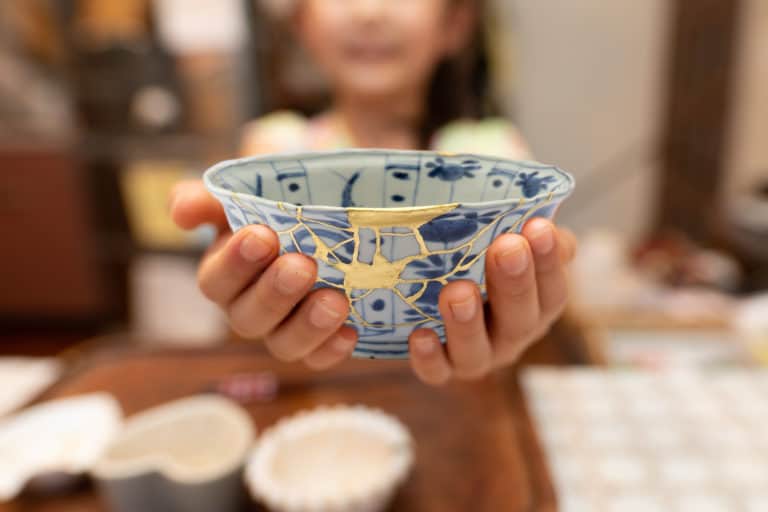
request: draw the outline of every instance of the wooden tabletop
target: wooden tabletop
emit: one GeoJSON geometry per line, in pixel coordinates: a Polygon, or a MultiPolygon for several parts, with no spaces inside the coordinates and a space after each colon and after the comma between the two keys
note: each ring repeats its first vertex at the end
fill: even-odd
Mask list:
{"type": "MultiPolygon", "coordinates": [[[[238,374],[272,375],[278,381],[278,391],[274,398],[244,404],[259,431],[281,418],[303,409],[339,403],[362,404],[379,408],[398,417],[410,430],[415,441],[416,454],[414,471],[395,499],[390,510],[401,512],[502,511],[556,510],[554,491],[516,379],[516,368],[474,383],[458,383],[439,388],[429,387],[418,381],[404,362],[352,360],[327,373],[311,373],[299,365],[280,364],[256,347],[242,343],[213,349],[183,350],[112,349],[93,354],[39,399],[44,400],[97,391],[107,391],[114,395],[128,415],[173,399],[214,390],[225,379],[238,374]]],[[[44,496],[28,491],[12,503],[0,506],[0,512],[86,512],[107,510],[89,484],[78,490],[55,496],[44,496]]],[[[541,342],[526,357],[526,361],[562,364],[573,360],[573,354],[568,355],[567,342],[541,342]]],[[[260,510],[253,503],[247,510],[260,510]]]]}

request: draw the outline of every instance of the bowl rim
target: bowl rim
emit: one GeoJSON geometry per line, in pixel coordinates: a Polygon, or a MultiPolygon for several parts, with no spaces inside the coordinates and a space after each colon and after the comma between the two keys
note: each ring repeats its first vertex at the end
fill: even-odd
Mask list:
{"type": "Polygon", "coordinates": [[[233,400],[213,394],[199,394],[168,401],[141,411],[129,417],[124,423],[120,432],[113,438],[91,470],[91,475],[101,482],[117,482],[147,475],[159,475],[167,481],[184,485],[199,485],[222,479],[235,470],[243,466],[256,436],[256,428],[247,413],[233,400]],[[214,463],[202,469],[180,462],[166,452],[152,452],[117,458],[113,455],[113,450],[124,444],[156,433],[172,427],[180,422],[201,418],[229,425],[233,436],[239,436],[229,453],[222,452],[214,463]]]}
{"type": "Polygon", "coordinates": [[[281,418],[266,430],[254,444],[245,466],[243,477],[247,490],[253,498],[273,508],[281,510],[357,510],[365,503],[385,502],[391,493],[404,482],[411,472],[415,460],[414,441],[411,431],[400,418],[379,408],[361,404],[338,403],[332,405],[324,404],[308,409],[303,409],[281,418]],[[294,491],[274,475],[272,463],[283,447],[303,438],[308,434],[329,430],[351,430],[369,434],[371,438],[377,438],[392,450],[390,459],[382,471],[382,478],[372,485],[356,489],[344,496],[337,496],[320,501],[321,505],[312,508],[308,505],[317,498],[302,490],[294,491]]]}
{"type": "Polygon", "coordinates": [[[537,203],[543,200],[564,199],[572,193],[575,187],[575,179],[570,173],[554,165],[546,164],[533,160],[513,159],[481,154],[460,152],[455,153],[449,152],[425,150],[400,150],[353,148],[339,150],[283,152],[229,159],[217,163],[208,168],[203,175],[204,186],[217,197],[226,196],[234,198],[253,198],[264,204],[278,208],[283,205],[315,211],[337,212],[356,211],[415,211],[433,208],[447,204],[454,204],[469,208],[482,208],[512,205],[516,207],[528,203],[537,203]],[[435,203],[417,206],[391,207],[348,207],[319,204],[305,204],[300,206],[287,201],[279,201],[248,193],[232,191],[221,187],[214,183],[214,177],[233,167],[246,165],[255,162],[264,162],[327,156],[372,155],[429,155],[447,157],[472,158],[486,160],[496,160],[497,164],[503,162],[533,170],[540,169],[554,170],[562,179],[550,190],[541,192],[530,198],[521,197],[472,202],[454,201],[450,203],[435,203]]]}

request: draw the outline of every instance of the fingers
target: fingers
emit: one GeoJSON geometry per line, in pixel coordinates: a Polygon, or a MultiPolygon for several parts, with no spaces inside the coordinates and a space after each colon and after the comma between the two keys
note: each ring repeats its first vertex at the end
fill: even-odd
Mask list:
{"type": "Polygon", "coordinates": [[[429,329],[417,329],[409,336],[410,358],[410,362],[414,372],[421,380],[428,384],[435,385],[441,385],[448,381],[451,377],[453,372],[444,348],[435,332],[429,329]]]}
{"type": "Polygon", "coordinates": [[[306,256],[292,253],[281,256],[272,263],[255,283],[250,286],[229,305],[228,311],[231,327],[240,335],[248,339],[258,339],[273,331],[292,311],[314,284],[317,271],[315,261],[306,256]]]}
{"type": "Polygon", "coordinates": [[[482,298],[476,285],[470,281],[461,280],[451,282],[444,287],[439,296],[439,309],[445,325],[447,351],[456,376],[462,379],[474,379],[482,377],[491,369],[492,357],[491,345],[487,333],[484,319],[482,298]]]}
{"type": "Polygon", "coordinates": [[[566,228],[557,228],[558,244],[560,252],[561,261],[566,264],[571,262],[575,256],[577,248],[577,240],[573,232],[566,228]]]}
{"type": "Polygon", "coordinates": [[[205,188],[201,180],[189,180],[180,182],[174,186],[169,198],[171,217],[178,226],[184,229],[192,229],[204,224],[213,224],[222,230],[227,228],[227,221],[222,206],[205,188]]]}
{"type": "Polygon", "coordinates": [[[344,295],[337,291],[329,289],[321,289],[308,296],[294,314],[275,330],[270,332],[265,338],[265,344],[274,356],[283,361],[294,361],[304,358],[310,354],[339,329],[347,317],[349,310],[349,303],[344,295]]]}
{"type": "Polygon", "coordinates": [[[533,252],[540,312],[542,317],[545,321],[550,322],[560,313],[564,306],[568,295],[565,268],[560,255],[562,251],[559,247],[560,239],[553,224],[547,220],[541,218],[537,218],[528,222],[523,229],[523,234],[528,240],[533,252]]]}
{"type": "Polygon", "coordinates": [[[503,234],[490,246],[486,255],[486,282],[488,294],[488,315],[484,316],[481,298],[476,286],[469,281],[454,281],[445,286],[440,295],[439,308],[444,321],[447,341],[444,350],[433,330],[417,329],[409,338],[412,368],[422,381],[431,384],[442,384],[454,375],[462,380],[484,376],[491,368],[515,361],[525,348],[542,335],[561,312],[567,299],[566,265],[574,258],[577,240],[569,230],[556,228],[549,220],[538,218],[530,221],[525,225],[521,234],[503,234]]]}
{"type": "Polygon", "coordinates": [[[347,326],[342,326],[339,330],[326,340],[317,348],[302,359],[306,365],[313,370],[322,370],[327,369],[339,363],[348,358],[351,354],[357,341],[357,334],[354,328],[347,326]]]}
{"type": "Polygon", "coordinates": [[[495,240],[487,252],[486,259],[487,290],[491,316],[490,331],[497,357],[504,361],[512,360],[524,350],[541,321],[539,301],[533,255],[528,241],[522,236],[515,234],[504,234],[495,240]]]}
{"type": "Polygon", "coordinates": [[[225,308],[251,283],[257,279],[277,256],[279,249],[279,242],[275,233],[266,226],[254,225],[244,228],[224,239],[223,244],[214,244],[200,264],[198,272],[198,284],[203,294],[212,301],[225,308]]]}

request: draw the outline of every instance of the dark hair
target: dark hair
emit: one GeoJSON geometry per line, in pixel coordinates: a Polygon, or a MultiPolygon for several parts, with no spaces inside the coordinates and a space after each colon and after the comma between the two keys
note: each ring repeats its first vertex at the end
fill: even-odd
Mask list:
{"type": "MultiPolygon", "coordinates": [[[[462,118],[477,118],[499,113],[490,93],[490,78],[489,63],[483,24],[483,0],[450,0],[454,2],[472,2],[476,20],[469,39],[469,44],[454,56],[444,59],[436,66],[428,87],[425,113],[418,130],[420,148],[427,148],[434,133],[441,127],[452,121],[462,118]]],[[[285,37],[286,27],[279,24],[271,24],[259,28],[262,41],[261,48],[265,57],[260,64],[261,85],[262,97],[260,103],[262,113],[278,109],[292,109],[311,116],[325,109],[330,99],[329,91],[309,88],[302,90],[285,75],[286,63],[304,57],[296,41],[285,37]]]]}
{"type": "Polygon", "coordinates": [[[440,62],[433,73],[428,90],[425,113],[419,132],[419,139],[422,149],[427,147],[433,134],[441,127],[450,122],[462,118],[477,118],[498,113],[490,91],[490,77],[488,56],[484,31],[482,29],[482,2],[478,0],[461,0],[473,2],[477,11],[476,16],[477,20],[468,45],[456,55],[440,62]]]}

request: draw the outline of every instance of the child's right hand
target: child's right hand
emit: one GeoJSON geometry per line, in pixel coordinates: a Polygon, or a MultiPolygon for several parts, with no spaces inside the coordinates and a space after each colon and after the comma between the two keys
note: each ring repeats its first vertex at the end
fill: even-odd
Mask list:
{"type": "Polygon", "coordinates": [[[233,234],[228,227],[222,207],[206,190],[200,181],[180,182],[170,195],[171,215],[176,224],[185,229],[191,229],[203,224],[214,224],[219,230],[219,237],[206,253],[199,267],[198,278],[200,288],[206,297],[219,305],[227,314],[231,327],[237,334],[247,339],[263,339],[270,352],[279,359],[287,361],[303,360],[311,369],[324,369],[342,361],[350,355],[357,341],[357,334],[354,328],[343,325],[348,315],[349,303],[344,295],[329,289],[310,291],[315,282],[317,269],[313,259],[299,254],[286,254],[279,256],[279,242],[277,236],[270,228],[260,225],[248,226],[233,234]]]}

